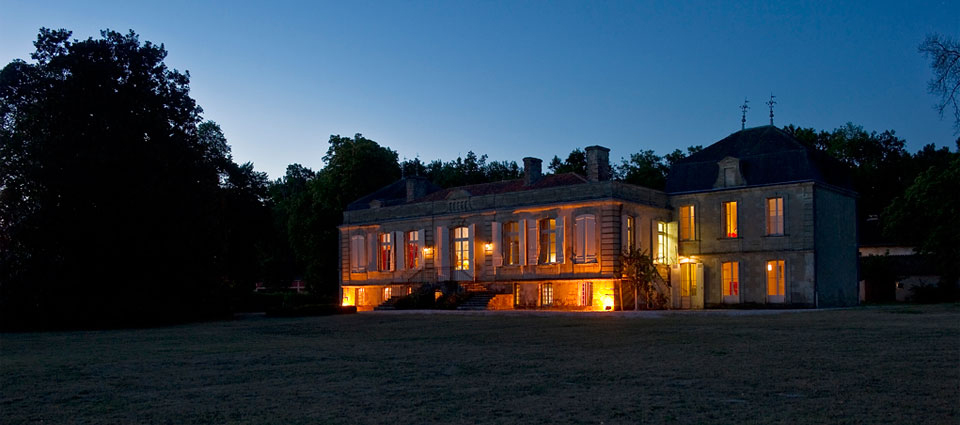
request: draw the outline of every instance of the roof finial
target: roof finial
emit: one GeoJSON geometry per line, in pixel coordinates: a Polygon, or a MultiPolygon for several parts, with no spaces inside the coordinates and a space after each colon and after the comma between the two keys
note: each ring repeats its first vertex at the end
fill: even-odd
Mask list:
{"type": "Polygon", "coordinates": [[[744,101],[744,103],[739,107],[742,111],[742,118],[741,123],[742,125],[741,130],[745,130],[746,114],[746,113],[749,108],[748,104],[749,102],[746,97],[744,101]]]}
{"type": "Polygon", "coordinates": [[[769,106],[770,112],[770,126],[774,125],[773,118],[774,118],[774,114],[773,110],[774,106],[777,102],[774,100],[776,96],[774,96],[771,91],[770,100],[765,103],[769,106]]]}

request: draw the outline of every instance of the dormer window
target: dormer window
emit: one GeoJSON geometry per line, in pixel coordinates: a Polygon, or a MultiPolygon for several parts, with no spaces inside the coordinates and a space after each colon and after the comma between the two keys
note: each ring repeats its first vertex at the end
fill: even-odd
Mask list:
{"type": "Polygon", "coordinates": [[[746,185],[740,169],[740,160],[737,158],[728,156],[718,162],[718,175],[713,188],[732,187],[746,185]]]}

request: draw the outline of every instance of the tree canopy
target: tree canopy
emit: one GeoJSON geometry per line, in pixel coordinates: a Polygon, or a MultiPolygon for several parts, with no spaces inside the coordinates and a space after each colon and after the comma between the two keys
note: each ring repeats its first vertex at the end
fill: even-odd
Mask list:
{"type": "Polygon", "coordinates": [[[919,47],[919,52],[925,56],[931,61],[931,65],[934,75],[928,84],[929,92],[940,97],[936,107],[941,116],[949,109],[953,110],[954,127],[956,132],[960,133],[960,41],[940,34],[930,34],[919,47]]]}

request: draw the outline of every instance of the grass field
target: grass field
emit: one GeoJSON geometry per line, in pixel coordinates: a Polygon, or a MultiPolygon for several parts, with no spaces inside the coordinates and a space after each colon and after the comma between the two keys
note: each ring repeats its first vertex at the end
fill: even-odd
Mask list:
{"type": "Polygon", "coordinates": [[[366,314],[288,319],[253,318],[151,329],[11,334],[0,334],[0,423],[392,423],[818,423],[960,424],[960,305],[877,307],[764,315],[682,314],[653,318],[597,314],[549,315],[366,314]]]}

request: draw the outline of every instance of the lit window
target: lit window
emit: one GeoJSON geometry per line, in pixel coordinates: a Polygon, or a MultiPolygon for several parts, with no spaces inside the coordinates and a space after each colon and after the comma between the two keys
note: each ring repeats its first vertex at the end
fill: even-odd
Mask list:
{"type": "Polygon", "coordinates": [[[405,266],[409,269],[418,269],[421,265],[421,261],[420,236],[418,231],[408,231],[406,235],[405,266]]]}
{"type": "Polygon", "coordinates": [[[388,271],[393,269],[393,245],[390,233],[381,233],[379,236],[379,245],[378,268],[382,271],[388,271]]]}
{"type": "Polygon", "coordinates": [[[391,287],[384,287],[383,289],[382,300],[385,301],[390,299],[392,295],[392,292],[391,287]]]}
{"type": "Polygon", "coordinates": [[[351,236],[350,259],[351,272],[356,273],[364,272],[366,269],[366,249],[364,236],[358,235],[351,236]]]}
{"type": "Polygon", "coordinates": [[[514,286],[514,293],[513,291],[514,299],[514,305],[520,305],[520,297],[521,289],[520,284],[515,283],[514,286]]]}
{"type": "Polygon", "coordinates": [[[507,265],[516,265],[520,264],[520,253],[519,224],[515,221],[503,223],[503,233],[502,237],[503,241],[503,257],[507,265]]]}
{"type": "Polygon", "coordinates": [[[357,288],[356,290],[356,294],[357,304],[358,306],[367,304],[365,288],[357,288]]]}
{"type": "Polygon", "coordinates": [[[469,231],[467,227],[459,227],[454,229],[454,235],[453,244],[455,259],[454,270],[469,271],[471,266],[470,262],[471,246],[469,238],[469,231]]]}
{"type": "Polygon", "coordinates": [[[680,206],[680,238],[683,240],[695,240],[695,210],[693,205],[680,206]]]}
{"type": "Polygon", "coordinates": [[[685,297],[696,296],[698,283],[696,279],[696,274],[697,270],[696,268],[697,264],[693,263],[681,263],[681,296],[685,297]]]}
{"type": "Polygon", "coordinates": [[[635,237],[635,218],[631,216],[626,216],[626,248],[636,248],[635,237]]]}
{"type": "Polygon", "coordinates": [[[724,235],[728,238],[738,238],[738,225],[737,206],[737,202],[733,201],[731,202],[723,202],[724,220],[724,235]]]}
{"type": "Polygon", "coordinates": [[[667,261],[668,240],[667,237],[667,223],[663,222],[657,222],[657,261],[660,263],[666,263],[667,261]]]}
{"type": "Polygon", "coordinates": [[[593,302],[593,295],[592,282],[581,282],[579,286],[579,306],[592,306],[593,302]]]}
{"type": "Polygon", "coordinates": [[[552,283],[545,283],[541,285],[541,306],[550,306],[553,304],[554,296],[552,283]]]}
{"type": "Polygon", "coordinates": [[[767,231],[767,235],[784,235],[783,204],[783,200],[782,196],[777,198],[768,198],[766,210],[767,210],[767,231]]]}
{"type": "Polygon", "coordinates": [[[574,257],[575,261],[581,263],[594,263],[597,261],[596,252],[596,221],[594,215],[582,215],[575,218],[575,228],[574,257]]]}
{"type": "Polygon", "coordinates": [[[739,266],[738,262],[724,262],[722,265],[722,271],[723,295],[726,296],[735,296],[739,295],[739,266]]]}
{"type": "Polygon", "coordinates": [[[783,296],[785,293],[785,264],[784,260],[774,260],[766,262],[767,289],[768,296],[783,296]]]}
{"type": "Polygon", "coordinates": [[[544,264],[557,263],[557,252],[556,241],[557,237],[556,230],[556,220],[551,218],[540,220],[540,238],[539,263],[544,264]]]}

